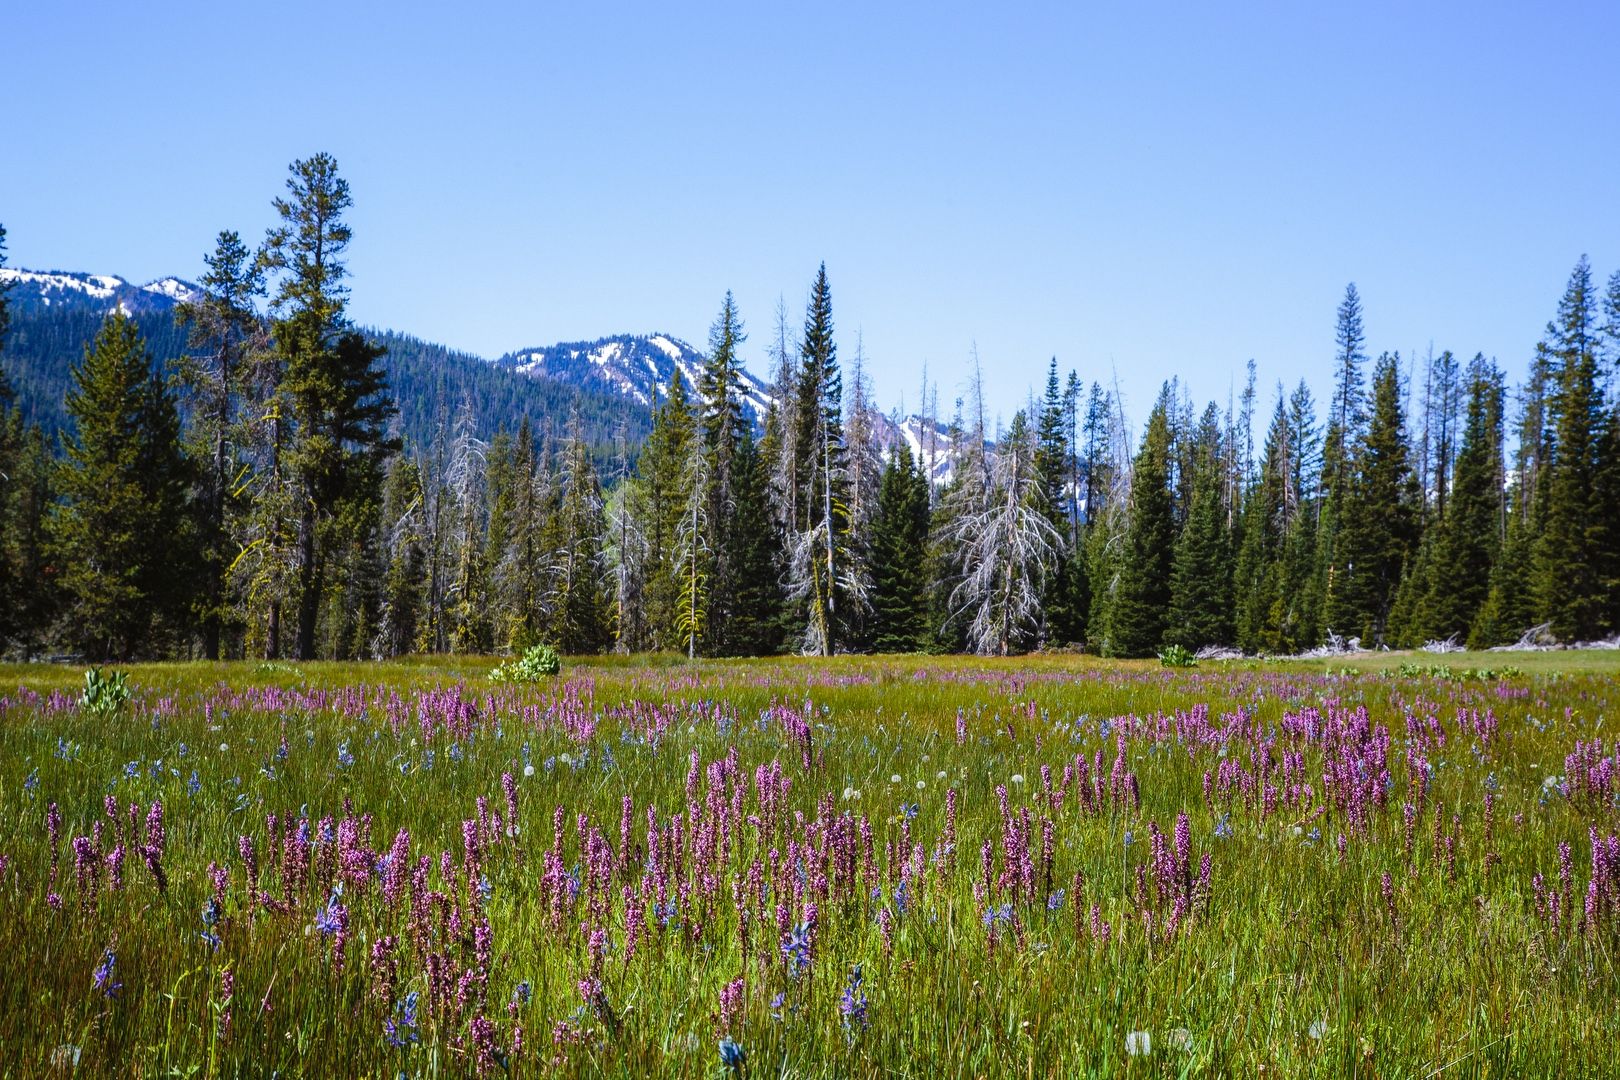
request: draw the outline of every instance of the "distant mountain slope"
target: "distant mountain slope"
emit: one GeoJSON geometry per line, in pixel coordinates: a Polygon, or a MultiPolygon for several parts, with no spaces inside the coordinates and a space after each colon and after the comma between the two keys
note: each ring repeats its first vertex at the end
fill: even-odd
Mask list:
{"type": "MultiPolygon", "coordinates": [[[[498,358],[496,365],[522,374],[566,380],[575,385],[594,387],[626,397],[650,411],[653,400],[664,400],[674,370],[679,369],[690,390],[697,387],[706,358],[704,354],[685,342],[666,334],[616,335],[589,342],[571,342],[519,350],[498,358]]],[[[771,401],[767,386],[745,370],[742,374],[744,410],[757,428],[762,426],[771,401]]]]}
{"type": "MultiPolygon", "coordinates": [[[[116,276],[9,269],[0,270],[0,280],[13,283],[7,297],[12,322],[0,356],[26,420],[56,434],[69,423],[62,400],[70,384],[72,370],[110,312],[121,309],[136,322],[156,363],[164,365],[182,355],[187,335],[174,321],[175,307],[196,294],[196,287],[175,277],[136,286],[116,276]]],[[[646,410],[618,393],[542,376],[527,376],[492,365],[487,360],[389,330],[366,330],[389,349],[384,361],[400,413],[399,426],[412,445],[429,447],[441,421],[448,423],[464,400],[470,402],[485,437],[503,428],[513,431],[526,416],[540,438],[549,430],[560,436],[572,411],[578,409],[586,438],[600,458],[610,454],[621,425],[633,451],[645,436],[649,420],[646,410]]]]}
{"type": "Polygon", "coordinates": [[[141,285],[136,285],[116,275],[101,275],[56,271],[37,271],[0,269],[0,281],[9,282],[8,302],[14,312],[25,313],[63,306],[90,307],[105,314],[120,308],[128,315],[171,312],[176,304],[188,301],[199,295],[199,289],[193,284],[172,276],[141,285]]]}
{"type": "MultiPolygon", "coordinates": [[[[621,432],[632,456],[649,430],[653,403],[664,399],[673,372],[679,369],[691,389],[698,386],[706,355],[670,334],[622,335],[515,350],[493,361],[387,329],[365,330],[388,349],[384,361],[406,439],[425,450],[466,401],[470,403],[482,436],[515,429],[526,417],[538,436],[561,435],[571,413],[578,410],[586,437],[599,461],[611,456],[621,432]]],[[[139,286],[115,275],[0,269],[0,282],[10,282],[11,328],[0,359],[14,385],[26,420],[56,433],[67,424],[63,400],[72,368],[108,313],[120,309],[136,321],[156,362],[164,365],[183,354],[187,339],[173,318],[177,305],[198,295],[197,286],[173,276],[139,286]]],[[[902,439],[939,485],[950,481],[954,465],[945,428],[912,415],[901,420],[879,415],[874,434],[885,455],[902,439]]],[[[744,412],[760,431],[773,401],[769,386],[747,371],[742,372],[744,412]]]]}

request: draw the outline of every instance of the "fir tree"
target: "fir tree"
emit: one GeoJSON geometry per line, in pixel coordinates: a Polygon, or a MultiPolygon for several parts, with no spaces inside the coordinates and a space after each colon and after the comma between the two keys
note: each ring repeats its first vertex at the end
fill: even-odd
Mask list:
{"type": "Polygon", "coordinates": [[[352,236],[342,214],[352,204],[347,183],[338,175],[336,160],[324,153],[292,164],[287,185],[289,197],[273,201],[282,223],[268,232],[262,255],[264,266],[282,275],[273,301],[275,345],[284,365],[282,387],[291,406],[297,434],[287,459],[299,483],[296,657],[307,660],[315,654],[317,622],[329,564],[330,530],[346,502],[375,502],[379,495],[382,463],[398,444],[385,435],[385,424],[395,411],[388,397],[385,372],[377,364],[385,351],[347,327],[345,269],[341,258],[352,236]]]}
{"type": "Polygon", "coordinates": [[[1049,519],[1062,536],[1052,573],[1048,577],[1042,605],[1042,637],[1047,643],[1060,645],[1082,640],[1085,623],[1078,608],[1073,543],[1077,520],[1072,511],[1075,501],[1071,488],[1073,455],[1068,430],[1072,424],[1072,398],[1066,398],[1060,389],[1056,357],[1050,361],[1047,382],[1036,429],[1037,445],[1035,465],[1043,491],[1043,499],[1049,519]]]}
{"type": "Polygon", "coordinates": [[[579,654],[600,652],[609,642],[607,604],[602,588],[602,502],[599,481],[582,434],[578,413],[570,417],[563,476],[564,492],[557,516],[559,540],[555,632],[555,645],[564,652],[579,654]]]}
{"type": "Polygon", "coordinates": [[[728,617],[724,629],[716,635],[714,649],[722,655],[769,655],[780,651],[784,634],[784,610],[781,587],[780,547],[772,523],[768,495],[769,477],[766,460],[750,432],[744,431],[734,462],[734,495],[732,511],[724,524],[723,535],[737,586],[728,600],[728,617]]]}
{"type": "Polygon", "coordinates": [[[59,582],[67,595],[73,636],[92,659],[130,659],[138,653],[157,656],[182,624],[195,558],[187,528],[190,471],[180,449],[180,425],[176,407],[133,322],[118,312],[109,317],[74,374],[65,405],[75,427],[64,443],[65,460],[60,476],[62,500],[51,522],[52,545],[63,568],[59,582]]]}
{"type": "Polygon", "coordinates": [[[738,350],[747,337],[732,295],[728,290],[717,319],[710,329],[709,356],[700,379],[701,419],[705,479],[701,490],[702,506],[699,510],[706,523],[700,546],[708,549],[707,569],[693,564],[694,574],[706,572],[705,637],[716,640],[727,637],[733,602],[742,586],[724,524],[736,507],[736,457],[749,426],[741,407],[741,362],[738,350]]]}
{"type": "Polygon", "coordinates": [[[1207,645],[1229,644],[1233,641],[1232,588],[1233,563],[1223,495],[1224,475],[1218,418],[1212,403],[1203,417],[1195,445],[1191,499],[1188,518],[1175,547],[1171,576],[1171,600],[1165,642],[1196,650],[1207,645]]]}
{"type": "Polygon", "coordinates": [[[1467,400],[1449,498],[1439,524],[1420,618],[1409,638],[1414,645],[1428,639],[1467,638],[1486,599],[1501,545],[1502,393],[1500,372],[1482,356],[1475,356],[1466,372],[1467,400]]]}
{"type": "Polygon", "coordinates": [[[871,542],[873,569],[873,648],[880,652],[913,652],[923,647],[927,634],[928,603],[926,565],[922,554],[927,548],[930,518],[927,480],[917,467],[907,442],[898,440],[882,473],[871,542]]]}
{"type": "Polygon", "coordinates": [[[823,264],[812,288],[800,350],[801,363],[798,381],[798,458],[794,466],[802,523],[797,526],[790,557],[791,598],[803,603],[806,616],[803,637],[804,651],[827,656],[848,644],[865,606],[865,583],[852,554],[842,410],[842,383],[834,344],[830,289],[823,264]]]}
{"type": "Polygon", "coordinates": [[[1118,569],[1118,581],[1108,614],[1109,651],[1113,656],[1150,656],[1165,640],[1175,539],[1173,498],[1170,488],[1170,440],[1169,409],[1172,402],[1170,386],[1167,382],[1150,416],[1142,446],[1133,464],[1130,482],[1128,523],[1118,569]]]}
{"type": "Polygon", "coordinates": [[[1328,617],[1330,627],[1359,634],[1366,643],[1382,642],[1396,591],[1408,560],[1417,546],[1419,492],[1410,463],[1401,398],[1399,358],[1391,354],[1382,354],[1375,367],[1370,424],[1353,462],[1355,473],[1341,528],[1342,571],[1331,598],[1328,617]]]}
{"type": "Polygon", "coordinates": [[[423,507],[420,470],[414,461],[401,456],[392,461],[384,491],[383,518],[388,559],[379,620],[381,633],[380,652],[386,656],[400,656],[416,649],[423,600],[424,556],[421,524],[423,507]]]}
{"type": "Polygon", "coordinates": [[[203,652],[208,659],[219,659],[222,629],[236,612],[227,592],[227,573],[237,546],[230,533],[230,517],[237,509],[233,495],[240,480],[239,440],[234,408],[249,393],[250,353],[263,347],[261,327],[253,299],[263,293],[263,273],[236,232],[220,232],[213,252],[204,258],[208,269],[200,281],[202,298],[179,306],[176,318],[189,328],[188,351],[178,371],[189,400],[193,435],[200,437],[206,468],[200,471],[199,504],[204,560],[200,618],[203,652]]]}
{"type": "Polygon", "coordinates": [[[651,430],[638,462],[639,480],[633,492],[635,499],[631,511],[641,523],[650,560],[646,570],[645,615],[652,643],[658,648],[674,648],[679,642],[677,623],[681,585],[676,556],[677,540],[692,501],[690,464],[699,438],[685,383],[678,369],[672,373],[667,395],[655,412],[651,430]]]}
{"type": "Polygon", "coordinates": [[[1598,542],[1600,523],[1616,509],[1599,505],[1599,454],[1604,416],[1597,364],[1597,301],[1588,264],[1584,256],[1575,267],[1559,307],[1557,320],[1547,328],[1556,370],[1551,408],[1554,418],[1554,445],[1547,473],[1545,524],[1534,551],[1533,590],[1538,617],[1550,623],[1553,635],[1564,641],[1595,637],[1603,623],[1606,595],[1599,571],[1601,552],[1598,542]]]}

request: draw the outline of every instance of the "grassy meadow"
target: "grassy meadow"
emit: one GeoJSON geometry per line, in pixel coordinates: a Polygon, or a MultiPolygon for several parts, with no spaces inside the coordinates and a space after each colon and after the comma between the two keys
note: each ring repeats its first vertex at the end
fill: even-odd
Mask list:
{"type": "Polygon", "coordinates": [[[112,690],[84,702],[83,668],[0,666],[0,1073],[11,1076],[1190,1076],[1601,1076],[1620,1070],[1620,777],[1620,653],[1525,654],[1388,654],[1353,660],[1207,663],[1190,670],[1077,657],[796,659],[688,663],[658,656],[565,662],[561,676],[521,686],[491,681],[492,660],[441,658],[374,664],[153,664],[127,668],[128,701],[112,690]]]}

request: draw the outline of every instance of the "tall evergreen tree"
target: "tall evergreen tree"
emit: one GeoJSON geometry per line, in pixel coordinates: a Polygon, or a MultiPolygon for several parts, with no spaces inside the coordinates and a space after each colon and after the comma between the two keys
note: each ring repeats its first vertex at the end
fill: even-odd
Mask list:
{"type": "Polygon", "coordinates": [[[117,312],[108,318],[74,375],[65,403],[75,428],[64,440],[65,461],[60,476],[62,501],[51,521],[52,545],[63,569],[59,580],[68,597],[71,635],[92,659],[129,659],[138,654],[161,655],[183,626],[195,561],[186,495],[192,476],[180,449],[180,423],[175,405],[132,320],[117,312]]]}
{"type": "Polygon", "coordinates": [[[1164,640],[1195,651],[1206,645],[1230,644],[1233,640],[1233,561],[1223,496],[1224,474],[1219,417],[1212,403],[1200,423],[1193,461],[1192,492],[1188,518],[1175,547],[1171,576],[1169,621],[1164,640]]]}
{"type": "Polygon", "coordinates": [[[798,422],[798,458],[795,468],[802,524],[797,525],[790,560],[791,596],[805,606],[803,642],[805,651],[827,656],[848,644],[866,603],[865,584],[852,557],[842,410],[842,382],[834,343],[830,289],[823,263],[813,285],[801,342],[797,400],[798,422]]]}
{"type": "Polygon", "coordinates": [[[1402,404],[1398,356],[1385,353],[1375,363],[1370,424],[1352,463],[1354,471],[1340,534],[1341,567],[1327,613],[1330,628],[1360,635],[1365,643],[1382,642],[1397,589],[1408,560],[1417,547],[1419,493],[1410,461],[1402,404]]]}
{"type": "Polygon", "coordinates": [[[680,642],[677,625],[681,584],[677,563],[677,544],[686,514],[692,503],[693,453],[700,444],[696,417],[678,368],[672,373],[667,395],[655,412],[652,427],[638,462],[639,479],[633,491],[634,505],[631,511],[641,523],[650,560],[646,570],[645,615],[652,644],[659,648],[675,648],[680,642]]]}
{"type": "Polygon", "coordinates": [[[699,384],[705,481],[701,493],[703,504],[701,512],[707,522],[701,544],[708,549],[706,639],[715,640],[727,637],[733,602],[742,586],[724,525],[736,506],[736,458],[749,426],[742,410],[740,345],[748,338],[730,290],[710,331],[709,354],[699,384]]]}
{"type": "Polygon", "coordinates": [[[922,555],[928,544],[930,513],[927,480],[917,466],[906,441],[900,439],[894,447],[882,473],[872,537],[873,586],[872,603],[873,632],[872,647],[880,652],[913,652],[923,647],[927,636],[928,601],[926,564],[922,555]]]}
{"type": "Polygon", "coordinates": [[[1150,655],[1165,641],[1175,541],[1173,496],[1170,487],[1170,408],[1173,402],[1168,382],[1151,412],[1142,446],[1133,464],[1130,480],[1128,522],[1118,569],[1118,581],[1108,614],[1109,652],[1116,656],[1133,657],[1150,655]]]}
{"type": "Polygon", "coordinates": [[[398,443],[385,435],[385,425],[394,412],[380,360],[384,351],[347,326],[345,268],[341,258],[352,236],[342,214],[352,205],[348,185],[338,174],[336,160],[324,153],[293,163],[287,183],[288,197],[273,200],[282,224],[268,231],[261,258],[266,268],[281,275],[273,301],[275,345],[285,367],[282,382],[297,431],[287,459],[298,483],[296,656],[304,660],[315,655],[317,623],[334,541],[333,529],[346,503],[375,503],[380,496],[382,464],[398,443]]]}
{"type": "Polygon", "coordinates": [[[570,417],[564,462],[562,501],[556,518],[560,541],[557,559],[557,593],[554,643],[564,652],[579,654],[600,652],[609,642],[608,611],[602,587],[602,500],[599,481],[582,432],[578,412],[570,417]]]}
{"type": "Polygon", "coordinates": [[[1596,637],[1603,623],[1606,595],[1600,575],[1601,550],[1598,541],[1602,521],[1615,513],[1615,508],[1599,506],[1600,445],[1604,421],[1602,393],[1598,381],[1598,309],[1589,265],[1584,255],[1573,271],[1558,310],[1557,320],[1547,328],[1555,369],[1552,402],[1554,442],[1546,477],[1546,520],[1534,552],[1533,589],[1538,616],[1551,624],[1552,633],[1562,641],[1596,637]]]}
{"type": "Polygon", "coordinates": [[[767,461],[750,432],[745,430],[733,464],[734,496],[731,513],[724,524],[723,532],[736,586],[727,601],[728,615],[725,627],[715,637],[714,650],[723,655],[769,655],[781,650],[784,633],[784,608],[781,585],[783,569],[769,502],[769,475],[767,461]]]}
{"type": "Polygon", "coordinates": [[[1053,571],[1048,577],[1042,604],[1042,639],[1049,644],[1062,645],[1083,639],[1084,621],[1078,606],[1073,542],[1076,529],[1076,517],[1071,513],[1078,493],[1071,490],[1073,456],[1069,435],[1073,410],[1060,388],[1056,357],[1050,361],[1047,381],[1036,428],[1037,445],[1035,466],[1043,491],[1043,499],[1049,519],[1064,539],[1057,549],[1053,571]]]}
{"type": "Polygon", "coordinates": [[[235,412],[238,403],[249,396],[250,354],[264,346],[255,300],[264,292],[263,271],[236,232],[221,231],[213,252],[205,257],[207,271],[200,280],[201,297],[178,307],[176,317],[189,328],[188,350],[178,369],[190,406],[192,434],[203,444],[199,449],[208,466],[200,471],[199,512],[204,559],[200,619],[203,653],[208,659],[219,659],[223,629],[235,616],[235,607],[227,591],[227,574],[239,547],[229,520],[239,509],[233,494],[240,488],[240,437],[235,412]]]}
{"type": "Polygon", "coordinates": [[[1467,401],[1450,493],[1440,520],[1426,596],[1414,639],[1467,637],[1485,601],[1501,545],[1500,527],[1502,498],[1502,391],[1500,371],[1480,354],[1468,366],[1465,378],[1467,401]]]}

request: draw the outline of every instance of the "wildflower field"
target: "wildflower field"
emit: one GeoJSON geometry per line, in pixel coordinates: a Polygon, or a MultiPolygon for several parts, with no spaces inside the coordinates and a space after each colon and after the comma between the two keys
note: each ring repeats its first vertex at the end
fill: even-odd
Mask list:
{"type": "Polygon", "coordinates": [[[597,660],[517,684],[490,680],[490,661],[133,666],[124,680],[62,667],[0,667],[0,1073],[21,1076],[1060,1076],[1113,1075],[1613,1076],[1620,1067],[1620,749],[1620,656],[1572,653],[1389,658],[1364,667],[1239,662],[1186,669],[1074,659],[597,660]]]}

